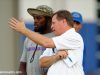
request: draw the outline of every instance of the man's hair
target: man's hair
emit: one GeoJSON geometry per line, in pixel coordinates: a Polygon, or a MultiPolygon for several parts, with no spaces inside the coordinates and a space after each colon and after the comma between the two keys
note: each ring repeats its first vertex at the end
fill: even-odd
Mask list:
{"type": "Polygon", "coordinates": [[[57,15],[56,19],[57,17],[57,20],[61,20],[66,19],[67,22],[70,27],[73,27],[74,22],[73,24],[73,18],[70,12],[66,10],[60,10],[56,12],[55,12],[52,17],[55,15],[57,15]]]}

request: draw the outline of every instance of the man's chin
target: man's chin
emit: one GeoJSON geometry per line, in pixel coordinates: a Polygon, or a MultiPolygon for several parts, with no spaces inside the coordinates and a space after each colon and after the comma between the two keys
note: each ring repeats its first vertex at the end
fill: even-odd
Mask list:
{"type": "Polygon", "coordinates": [[[36,32],[40,31],[36,28],[33,30],[36,32]]]}
{"type": "Polygon", "coordinates": [[[53,32],[56,37],[57,35],[57,33],[55,32],[53,32]]]}

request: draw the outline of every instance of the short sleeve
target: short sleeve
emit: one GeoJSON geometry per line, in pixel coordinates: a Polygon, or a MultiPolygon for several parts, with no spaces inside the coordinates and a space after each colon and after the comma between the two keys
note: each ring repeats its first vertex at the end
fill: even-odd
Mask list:
{"type": "Polygon", "coordinates": [[[45,56],[52,56],[53,55],[52,48],[46,48],[46,49],[40,57],[41,58],[45,56]]]}
{"type": "Polygon", "coordinates": [[[82,44],[80,40],[80,37],[79,39],[75,36],[56,36],[58,37],[54,37],[52,38],[55,45],[58,51],[59,50],[64,49],[71,50],[75,50],[79,49],[82,44]]]}

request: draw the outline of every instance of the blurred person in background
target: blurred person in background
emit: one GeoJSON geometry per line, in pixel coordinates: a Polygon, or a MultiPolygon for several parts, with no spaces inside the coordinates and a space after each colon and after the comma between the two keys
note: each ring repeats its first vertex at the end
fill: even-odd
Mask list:
{"type": "MultiPolygon", "coordinates": [[[[42,54],[45,49],[45,48],[35,43],[28,38],[26,38],[24,42],[23,52],[20,60],[20,68],[19,68],[22,73],[19,75],[43,75],[45,74],[45,70],[42,68],[40,68],[39,63],[39,58],[41,54],[42,54]]],[[[34,21],[34,24],[33,28],[34,26],[34,31],[44,35],[44,36],[51,37],[54,35],[51,33],[50,24],[51,26],[51,17],[53,13],[53,12],[52,8],[51,8],[46,5],[41,5],[35,8],[28,8],[27,10],[29,14],[33,17],[34,21]]]]}
{"type": "MultiPolygon", "coordinates": [[[[87,49],[85,45],[86,42],[83,40],[84,41],[84,53],[83,53],[83,69],[84,69],[85,75],[95,75],[95,72],[94,71],[95,69],[94,66],[96,66],[96,64],[93,63],[90,63],[94,61],[91,61],[90,59],[94,59],[94,57],[90,57],[89,54],[88,54],[89,52],[87,51],[88,50],[88,48],[87,49]],[[90,59],[88,59],[88,56],[90,59]],[[89,63],[89,64],[88,63],[89,63]],[[91,66],[90,66],[91,65],[91,66]]],[[[82,15],[79,12],[72,12],[73,20],[74,20],[74,27],[77,32],[79,32],[82,35],[80,32],[81,29],[83,25],[82,23],[83,23],[83,18],[82,15]]],[[[83,39],[86,39],[85,36],[83,36],[83,39]]],[[[90,53],[91,53],[91,52],[90,53]]]]}
{"type": "Polygon", "coordinates": [[[82,27],[82,24],[83,20],[82,15],[78,12],[72,12],[72,16],[74,21],[74,27],[77,33],[78,32],[79,32],[82,27]]]}

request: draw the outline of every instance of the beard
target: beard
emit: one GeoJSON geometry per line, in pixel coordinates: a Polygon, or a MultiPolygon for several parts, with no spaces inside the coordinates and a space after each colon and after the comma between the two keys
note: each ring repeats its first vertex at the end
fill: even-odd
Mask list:
{"type": "Polygon", "coordinates": [[[46,25],[43,25],[37,28],[34,28],[34,31],[40,33],[40,34],[44,34],[47,29],[46,25]]]}

